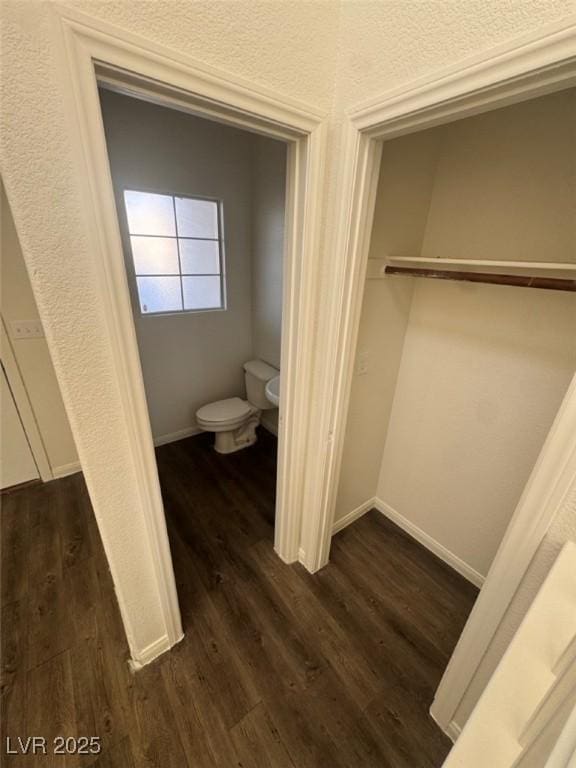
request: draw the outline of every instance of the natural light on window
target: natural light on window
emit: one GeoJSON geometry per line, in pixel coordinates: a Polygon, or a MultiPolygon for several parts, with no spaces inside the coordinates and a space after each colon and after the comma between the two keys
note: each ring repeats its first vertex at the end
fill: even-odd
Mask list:
{"type": "Polygon", "coordinates": [[[124,197],[136,283],[142,313],[152,314],[199,310],[220,309],[224,307],[224,294],[222,260],[222,244],[219,203],[211,200],[129,190],[125,190],[124,197]]]}

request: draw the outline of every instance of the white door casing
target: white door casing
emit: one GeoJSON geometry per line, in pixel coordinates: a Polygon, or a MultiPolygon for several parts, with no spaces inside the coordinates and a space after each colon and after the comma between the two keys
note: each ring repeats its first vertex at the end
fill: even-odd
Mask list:
{"type": "MultiPolygon", "coordinates": [[[[134,328],[97,88],[99,82],[126,93],[288,142],[288,148],[281,370],[283,379],[279,439],[279,460],[275,538],[275,550],[285,562],[294,562],[303,548],[301,519],[308,514],[309,504],[305,491],[311,483],[309,454],[325,453],[312,404],[312,388],[314,335],[311,331],[317,307],[319,234],[325,139],[324,115],[313,107],[262,89],[65,6],[54,5],[55,29],[61,40],[61,74],[68,101],[70,135],[74,138],[79,176],[86,179],[82,205],[99,282],[131,453],[131,460],[140,490],[139,503],[147,533],[151,558],[140,566],[153,571],[165,624],[158,628],[158,639],[144,648],[136,647],[131,630],[131,607],[115,568],[111,550],[107,552],[134,665],[143,665],[181,639],[182,629],[134,328]]],[[[80,457],[99,525],[103,525],[89,457],[80,457]]],[[[83,441],[77,440],[80,453],[83,441]]]]}
{"type": "MultiPolygon", "coordinates": [[[[346,123],[340,174],[340,208],[335,214],[334,240],[330,245],[331,265],[327,306],[323,318],[322,348],[335,352],[327,355],[324,368],[322,429],[328,436],[329,452],[321,458],[321,470],[325,479],[307,523],[318,543],[311,571],[323,566],[328,559],[362,301],[382,141],[576,85],[576,16],[502,45],[485,54],[478,55],[445,70],[389,92],[351,112],[346,123]]],[[[431,712],[441,727],[449,733],[452,718],[533,556],[560,506],[563,494],[576,474],[576,382],[573,382],[557,417],[529,484],[499,551],[475,607],[438,690],[431,712]]],[[[574,265],[552,265],[552,269],[563,268],[574,265]]]]}

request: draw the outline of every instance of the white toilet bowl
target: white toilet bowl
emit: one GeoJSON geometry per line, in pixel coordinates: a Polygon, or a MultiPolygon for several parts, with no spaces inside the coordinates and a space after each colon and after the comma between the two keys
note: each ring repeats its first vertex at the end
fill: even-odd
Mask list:
{"type": "Polygon", "coordinates": [[[253,444],[256,440],[256,431],[260,418],[260,411],[249,403],[237,397],[210,403],[200,408],[196,414],[197,423],[203,430],[215,433],[215,443],[214,447],[217,452],[224,454],[230,453],[253,444]]]}
{"type": "Polygon", "coordinates": [[[200,408],[196,414],[196,420],[200,428],[206,431],[215,433],[215,451],[224,454],[231,453],[254,444],[257,438],[256,428],[260,422],[261,411],[275,407],[266,396],[265,389],[268,382],[279,375],[279,371],[261,360],[253,360],[244,364],[247,395],[247,400],[235,397],[210,403],[200,408]]]}

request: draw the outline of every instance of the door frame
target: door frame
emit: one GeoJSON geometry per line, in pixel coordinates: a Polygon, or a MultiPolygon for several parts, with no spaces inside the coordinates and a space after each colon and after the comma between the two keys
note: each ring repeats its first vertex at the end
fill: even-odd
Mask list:
{"type": "MultiPolygon", "coordinates": [[[[323,461],[322,472],[325,479],[313,520],[305,521],[319,536],[318,560],[310,569],[315,570],[328,561],[360,318],[383,141],[550,93],[576,84],[576,17],[570,17],[529,34],[390,92],[353,110],[346,119],[340,173],[341,198],[331,251],[333,258],[331,314],[326,314],[322,348],[337,352],[325,365],[323,428],[330,448],[323,461]]],[[[560,410],[548,440],[473,611],[436,694],[431,713],[442,728],[454,736],[453,716],[495,633],[532,558],[562,502],[566,489],[576,476],[576,384],[573,384],[560,410]]]]}
{"type": "MultiPolygon", "coordinates": [[[[129,439],[151,554],[150,562],[162,606],[166,632],[152,648],[131,648],[132,659],[141,666],[179,641],[182,628],[132,311],[98,93],[98,83],[123,93],[287,142],[288,146],[281,362],[282,390],[278,457],[275,550],[284,562],[295,562],[304,550],[301,521],[307,510],[305,493],[310,484],[307,452],[319,450],[312,404],[314,329],[319,276],[318,257],[326,133],[325,114],[313,107],[249,83],[71,8],[56,4],[55,13],[56,31],[62,41],[61,66],[78,152],[78,162],[87,182],[82,207],[87,220],[105,315],[129,439]]],[[[122,584],[115,584],[128,640],[133,636],[122,592],[122,584]]],[[[91,468],[86,461],[82,467],[89,483],[91,468]]]]}

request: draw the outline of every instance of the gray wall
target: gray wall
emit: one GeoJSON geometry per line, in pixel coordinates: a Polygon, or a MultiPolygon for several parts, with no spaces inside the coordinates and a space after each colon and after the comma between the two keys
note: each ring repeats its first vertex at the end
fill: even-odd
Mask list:
{"type": "MultiPolygon", "coordinates": [[[[252,283],[252,323],[254,355],[280,370],[283,278],[283,260],[286,170],[286,145],[263,137],[255,137],[253,170],[253,260],[252,283]]],[[[263,412],[262,424],[277,435],[278,427],[278,409],[263,412]]]]}
{"type": "Polygon", "coordinates": [[[258,356],[279,368],[282,283],[282,250],[284,213],[285,145],[238,130],[104,90],[100,95],[128,274],[132,271],[122,194],[124,188],[213,197],[223,201],[227,310],[165,315],[141,315],[134,282],[129,278],[136,330],[153,434],[158,441],[195,427],[194,413],[202,404],[233,396],[245,396],[243,362],[258,356]]]}
{"type": "MultiPolygon", "coordinates": [[[[194,413],[202,404],[219,399],[244,394],[243,363],[252,356],[251,275],[251,224],[252,210],[251,177],[252,137],[244,132],[103,90],[101,100],[109,153],[123,238],[127,242],[122,189],[131,188],[214,197],[222,200],[225,237],[227,310],[157,316],[140,316],[135,288],[131,285],[135,323],[153,434],[157,439],[195,426],[194,413]]],[[[129,248],[125,246],[125,256],[130,259],[129,248]]]]}
{"type": "Polygon", "coordinates": [[[284,222],[285,196],[286,145],[259,136],[255,141],[253,172],[253,227],[252,318],[253,344],[255,356],[278,368],[280,367],[282,308],[284,222]]]}

